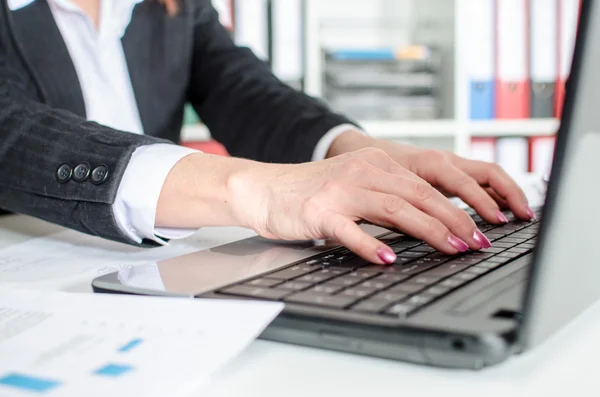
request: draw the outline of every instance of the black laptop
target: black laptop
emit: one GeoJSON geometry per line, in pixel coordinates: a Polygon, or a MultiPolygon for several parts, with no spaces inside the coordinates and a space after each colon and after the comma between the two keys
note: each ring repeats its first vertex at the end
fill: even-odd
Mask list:
{"type": "Polygon", "coordinates": [[[583,0],[578,36],[545,204],[537,213],[538,221],[524,222],[512,218],[510,223],[500,226],[488,224],[472,212],[477,225],[493,243],[490,249],[450,257],[413,238],[368,224],[360,226],[388,244],[399,255],[395,266],[383,267],[368,263],[343,247],[327,241],[284,243],[253,237],[184,256],[130,268],[94,279],[92,288],[97,292],[227,299],[253,299],[285,302],[285,309],[260,337],[264,339],[437,366],[477,369],[496,364],[543,341],[597,300],[600,294],[600,235],[600,186],[597,175],[600,170],[600,29],[600,9],[597,2],[583,0]]]}

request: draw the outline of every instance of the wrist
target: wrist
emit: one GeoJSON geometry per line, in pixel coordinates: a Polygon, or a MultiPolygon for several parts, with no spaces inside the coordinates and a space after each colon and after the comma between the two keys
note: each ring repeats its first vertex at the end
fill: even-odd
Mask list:
{"type": "Polygon", "coordinates": [[[156,216],[156,226],[168,228],[198,228],[208,226],[245,226],[236,215],[233,209],[235,198],[230,188],[230,178],[240,170],[250,167],[255,163],[251,161],[201,153],[194,153],[183,158],[173,167],[166,180],[159,198],[156,216]]]}
{"type": "Polygon", "coordinates": [[[352,130],[348,130],[338,136],[332,143],[327,153],[327,158],[334,157],[346,153],[358,150],[367,147],[371,147],[376,145],[376,139],[373,138],[359,132],[352,130]]]}

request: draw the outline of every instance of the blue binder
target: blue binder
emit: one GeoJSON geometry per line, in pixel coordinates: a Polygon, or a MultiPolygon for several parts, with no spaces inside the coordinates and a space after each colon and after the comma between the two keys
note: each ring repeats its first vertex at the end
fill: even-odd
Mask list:
{"type": "Polygon", "coordinates": [[[470,96],[469,100],[470,106],[470,120],[488,120],[494,118],[495,83],[492,81],[487,81],[483,82],[479,81],[471,81],[470,86],[470,96]]]}

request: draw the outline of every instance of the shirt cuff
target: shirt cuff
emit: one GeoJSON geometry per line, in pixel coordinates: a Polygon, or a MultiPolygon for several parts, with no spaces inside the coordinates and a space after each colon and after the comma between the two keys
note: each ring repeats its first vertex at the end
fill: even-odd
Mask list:
{"type": "Polygon", "coordinates": [[[347,131],[354,131],[362,134],[367,135],[364,131],[351,124],[342,124],[333,128],[326,133],[318,142],[313,152],[312,161],[317,161],[325,159],[330,148],[335,139],[343,133],[347,131]]]}
{"type": "Polygon", "coordinates": [[[189,154],[196,153],[199,151],[172,144],[154,144],[139,147],[135,150],[126,169],[119,187],[113,209],[116,221],[123,233],[137,243],[141,243],[143,239],[149,239],[163,245],[167,245],[167,240],[172,239],[184,238],[195,233],[198,229],[185,229],[155,228],[155,220],[157,207],[160,194],[165,181],[169,173],[176,163],[189,154]]]}

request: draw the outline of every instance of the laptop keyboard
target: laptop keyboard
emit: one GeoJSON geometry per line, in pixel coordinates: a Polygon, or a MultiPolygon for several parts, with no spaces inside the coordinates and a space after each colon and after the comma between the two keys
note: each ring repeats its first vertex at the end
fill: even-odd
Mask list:
{"type": "MultiPolygon", "coordinates": [[[[540,223],[515,220],[511,213],[504,212],[510,222],[501,226],[488,224],[477,215],[472,216],[478,227],[492,243],[492,248],[455,255],[445,255],[421,241],[396,233],[391,233],[379,238],[395,251],[398,257],[395,264],[387,266],[374,265],[355,255],[347,249],[341,248],[311,257],[301,262],[222,289],[218,293],[227,295],[270,300],[371,314],[405,317],[411,315],[436,300],[478,278],[534,250],[540,223]]],[[[541,214],[539,210],[535,212],[539,220],[541,214]]]]}

